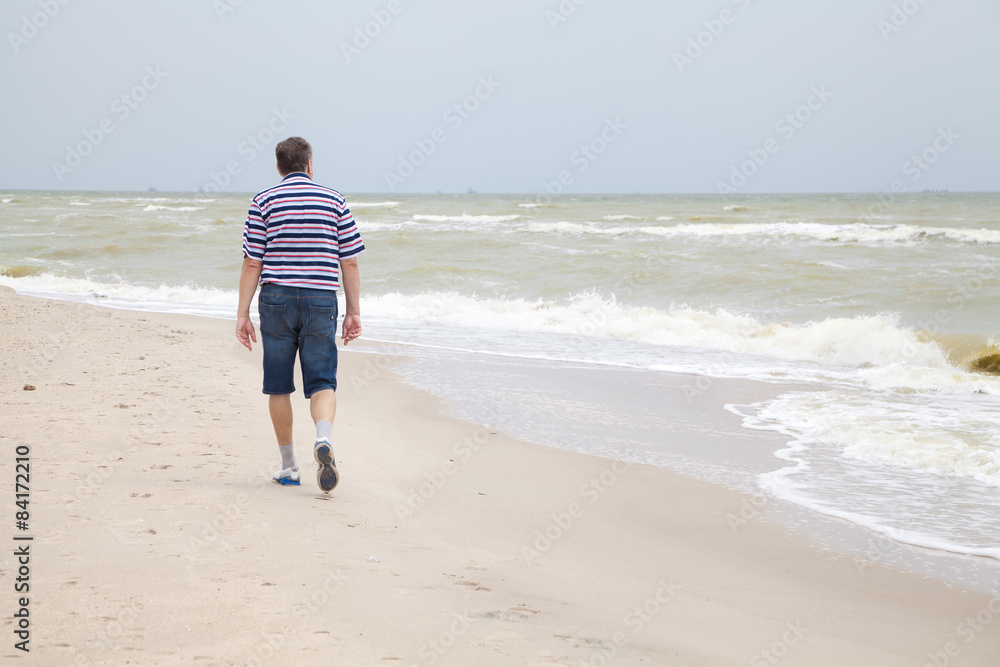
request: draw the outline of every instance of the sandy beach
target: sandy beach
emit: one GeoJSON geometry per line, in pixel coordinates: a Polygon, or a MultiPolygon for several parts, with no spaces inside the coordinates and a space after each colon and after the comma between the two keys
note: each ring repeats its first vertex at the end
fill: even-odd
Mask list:
{"type": "MultiPolygon", "coordinates": [[[[306,465],[301,488],[281,488],[269,480],[277,458],[260,383],[260,348],[249,354],[237,344],[229,321],[123,311],[26,297],[0,287],[0,435],[9,538],[30,534],[30,593],[13,592],[19,565],[11,545],[0,562],[6,642],[0,656],[43,665],[125,664],[550,665],[995,665],[1000,654],[1000,599],[872,563],[866,567],[818,548],[809,538],[768,521],[766,507],[735,527],[732,523],[751,498],[665,470],[540,447],[445,415],[445,404],[404,384],[392,370],[392,358],[342,350],[335,444],[343,481],[329,498],[319,493],[306,465]],[[14,530],[16,447],[30,449],[30,515],[28,531],[14,530]],[[16,649],[14,611],[22,594],[30,598],[30,655],[16,649]]],[[[297,453],[300,463],[311,460],[307,404],[295,397],[297,453]]]]}

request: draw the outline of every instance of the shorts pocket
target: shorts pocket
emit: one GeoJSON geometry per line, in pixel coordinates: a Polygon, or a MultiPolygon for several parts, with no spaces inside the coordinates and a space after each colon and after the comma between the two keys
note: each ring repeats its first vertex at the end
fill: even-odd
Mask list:
{"type": "Polygon", "coordinates": [[[337,323],[337,308],[335,304],[334,306],[309,306],[309,319],[308,334],[319,337],[327,337],[335,335],[337,323]]]}
{"type": "Polygon", "coordinates": [[[277,337],[285,330],[285,306],[268,304],[259,302],[258,306],[260,317],[260,321],[261,331],[266,334],[277,337]]]}

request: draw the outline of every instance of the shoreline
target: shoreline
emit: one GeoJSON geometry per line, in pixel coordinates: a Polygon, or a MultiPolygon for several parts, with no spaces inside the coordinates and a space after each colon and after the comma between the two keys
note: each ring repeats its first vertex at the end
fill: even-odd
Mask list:
{"type": "MultiPolygon", "coordinates": [[[[389,364],[343,347],[335,439],[344,481],[329,499],[309,486],[307,403],[295,396],[297,453],[304,470],[302,488],[284,489],[268,481],[276,456],[259,382],[259,347],[251,354],[239,347],[226,320],[116,310],[19,296],[0,288],[2,442],[31,445],[37,588],[32,590],[33,646],[48,661],[99,664],[130,659],[159,664],[202,658],[218,664],[293,664],[335,654],[346,664],[602,664],[746,664],[779,646],[792,664],[920,665],[942,652],[956,665],[984,664],[1000,650],[1000,622],[966,635],[966,617],[1000,613],[1000,600],[875,563],[860,570],[851,558],[823,551],[807,536],[767,520],[772,507],[733,529],[725,517],[739,514],[754,498],[660,468],[613,461],[532,444],[447,415],[445,401],[407,386],[389,364]]],[[[11,560],[6,561],[2,580],[10,586],[11,560]]]]}

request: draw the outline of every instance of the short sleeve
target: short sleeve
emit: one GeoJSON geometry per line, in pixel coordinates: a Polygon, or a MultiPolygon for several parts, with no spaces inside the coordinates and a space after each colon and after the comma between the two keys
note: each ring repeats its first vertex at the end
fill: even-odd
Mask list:
{"type": "Polygon", "coordinates": [[[266,247],[266,225],[256,199],[251,204],[244,227],[243,240],[243,252],[246,257],[259,261],[263,261],[266,247]]]}
{"type": "Polygon", "coordinates": [[[337,223],[337,232],[339,248],[339,257],[341,260],[350,258],[356,256],[365,251],[365,247],[358,229],[352,214],[349,209],[345,207],[337,223]]]}

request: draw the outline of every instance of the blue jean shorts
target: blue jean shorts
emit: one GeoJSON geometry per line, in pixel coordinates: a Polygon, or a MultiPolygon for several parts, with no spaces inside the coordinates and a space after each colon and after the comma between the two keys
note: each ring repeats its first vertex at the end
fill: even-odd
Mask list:
{"type": "Polygon", "coordinates": [[[338,317],[336,291],[301,288],[266,283],[261,287],[258,302],[263,350],[263,394],[281,395],[294,393],[294,362],[298,352],[306,398],[321,390],[337,388],[337,372],[338,356],[335,337],[338,317]]]}

